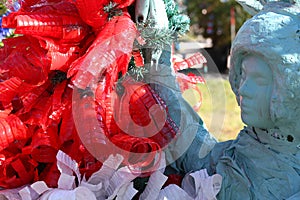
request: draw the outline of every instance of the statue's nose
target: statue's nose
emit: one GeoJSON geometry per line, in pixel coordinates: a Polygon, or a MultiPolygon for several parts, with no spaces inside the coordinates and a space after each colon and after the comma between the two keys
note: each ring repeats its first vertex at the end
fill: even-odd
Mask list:
{"type": "Polygon", "coordinates": [[[251,91],[249,87],[248,81],[246,80],[242,82],[241,83],[238,91],[240,96],[241,97],[251,97],[251,91]]]}

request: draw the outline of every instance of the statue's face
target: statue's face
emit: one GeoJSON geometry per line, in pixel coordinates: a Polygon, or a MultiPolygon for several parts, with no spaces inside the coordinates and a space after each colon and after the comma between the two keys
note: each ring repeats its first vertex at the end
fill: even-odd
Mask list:
{"type": "Polygon", "coordinates": [[[244,123],[250,126],[266,129],[275,127],[270,117],[270,103],[273,85],[273,79],[272,72],[268,65],[261,57],[253,55],[248,55],[243,59],[242,66],[242,76],[239,88],[240,101],[241,111],[241,116],[244,123]]]}

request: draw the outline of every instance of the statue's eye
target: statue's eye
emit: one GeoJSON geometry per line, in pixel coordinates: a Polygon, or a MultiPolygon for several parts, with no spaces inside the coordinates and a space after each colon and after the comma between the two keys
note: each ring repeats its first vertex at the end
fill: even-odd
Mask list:
{"type": "Polygon", "coordinates": [[[241,76],[240,85],[245,81],[246,77],[246,73],[243,67],[241,71],[241,76]]]}

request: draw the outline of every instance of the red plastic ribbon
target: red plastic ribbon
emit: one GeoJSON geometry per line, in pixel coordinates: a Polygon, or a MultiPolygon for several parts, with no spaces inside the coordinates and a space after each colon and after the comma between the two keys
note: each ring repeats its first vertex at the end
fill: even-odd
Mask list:
{"type": "Polygon", "coordinates": [[[10,145],[8,144],[10,144],[16,140],[22,140],[26,139],[30,136],[28,132],[27,133],[27,128],[23,122],[16,116],[11,114],[5,118],[0,118],[0,133],[1,131],[0,140],[0,151],[4,149],[10,145]]]}
{"type": "Polygon", "coordinates": [[[68,77],[74,76],[74,85],[79,88],[84,89],[90,84],[92,80],[98,79],[99,76],[106,76],[106,93],[111,90],[118,78],[119,73],[125,74],[127,70],[128,64],[131,57],[131,53],[133,45],[134,40],[136,36],[136,28],[133,22],[128,14],[124,13],[124,15],[115,17],[105,24],[104,28],[99,33],[97,37],[93,43],[87,51],[85,55],[78,59],[72,64],[68,73],[68,77]]]}
{"type": "Polygon", "coordinates": [[[205,83],[205,81],[203,77],[190,73],[187,75],[184,74],[179,72],[178,71],[190,68],[198,64],[206,65],[207,64],[207,60],[206,59],[202,54],[198,52],[192,56],[184,60],[179,62],[175,62],[173,65],[174,69],[176,72],[176,78],[182,92],[183,94],[186,90],[191,89],[193,89],[198,93],[199,97],[198,101],[193,107],[195,111],[199,111],[202,101],[202,94],[197,84],[201,84],[205,83]]]}
{"type": "MultiPolygon", "coordinates": [[[[51,187],[56,187],[59,174],[55,161],[56,152],[61,149],[78,162],[80,171],[88,176],[100,168],[102,164],[84,148],[77,133],[72,114],[72,87],[84,89],[94,80],[97,87],[96,94],[97,111],[85,112],[85,105],[91,101],[96,102],[92,97],[83,98],[80,106],[84,118],[99,117],[99,126],[105,131],[105,135],[115,144],[128,152],[145,153],[149,157],[126,157],[125,162],[155,169],[159,162],[153,163],[155,152],[165,147],[177,134],[177,127],[168,114],[162,128],[153,136],[149,138],[135,137],[121,130],[114,121],[113,114],[118,108],[122,109],[122,103],[125,99],[131,104],[128,117],[133,117],[133,122],[143,126],[148,124],[146,115],[154,103],[167,110],[165,102],[146,84],[142,84],[132,97],[128,96],[119,97],[115,103],[111,102],[119,74],[125,75],[132,52],[133,43],[137,34],[136,26],[126,11],[126,7],[132,4],[135,0],[116,0],[112,2],[108,0],[78,0],[74,2],[67,0],[24,0],[21,9],[3,18],[3,26],[13,28],[23,36],[3,40],[5,47],[0,49],[0,132],[5,134],[0,135],[0,187],[11,188],[27,184],[34,181],[43,180],[51,187]],[[69,77],[58,77],[55,70],[66,73],[69,77]],[[109,8],[114,11],[109,14],[104,10],[109,8]],[[113,17],[111,13],[121,14],[113,17]]],[[[133,89],[131,84],[123,82],[127,91],[133,89]]],[[[135,55],[136,62],[141,65],[140,55],[135,55]]]]}
{"type": "Polygon", "coordinates": [[[88,31],[88,27],[80,18],[75,5],[70,2],[65,0],[65,1],[56,2],[46,1],[29,6],[28,4],[23,4],[20,10],[11,14],[7,17],[3,17],[2,25],[6,28],[15,28],[15,33],[20,34],[33,35],[36,37],[40,37],[51,38],[56,39],[62,42],[71,43],[69,42],[75,43],[80,41],[87,35],[88,31]]]}
{"type": "Polygon", "coordinates": [[[138,67],[143,67],[144,65],[144,60],[139,49],[137,50],[133,50],[132,54],[134,58],[135,66],[138,67]]]}
{"type": "Polygon", "coordinates": [[[123,13],[126,10],[122,9],[125,8],[132,4],[135,0],[116,0],[112,1],[108,0],[77,0],[75,3],[77,8],[78,8],[80,15],[83,20],[87,24],[94,28],[95,31],[102,29],[109,19],[109,15],[105,10],[104,8],[109,6],[110,2],[112,4],[111,9],[117,10],[121,8],[123,13]]]}
{"type": "Polygon", "coordinates": [[[32,158],[38,162],[43,163],[52,163],[56,161],[56,155],[58,151],[59,146],[58,141],[58,127],[56,126],[50,126],[47,130],[43,131],[45,130],[40,129],[34,133],[31,144],[32,148],[31,154],[32,158]]]}
{"type": "Polygon", "coordinates": [[[193,66],[200,64],[205,65],[207,64],[207,61],[205,57],[199,52],[196,53],[190,57],[186,59],[182,60],[184,61],[176,62],[174,64],[174,70],[177,71],[190,68],[193,66]]]}
{"type": "Polygon", "coordinates": [[[2,165],[0,165],[0,187],[8,188],[12,188],[24,185],[33,181],[35,172],[36,171],[37,163],[33,160],[31,159],[29,155],[21,154],[20,154],[15,155],[15,156],[4,161],[2,165]]]}

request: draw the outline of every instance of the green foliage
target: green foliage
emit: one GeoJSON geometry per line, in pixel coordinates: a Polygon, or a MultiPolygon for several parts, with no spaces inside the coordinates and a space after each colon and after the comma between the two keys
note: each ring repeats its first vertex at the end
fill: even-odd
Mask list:
{"type": "Polygon", "coordinates": [[[235,11],[236,28],[236,32],[246,20],[251,16],[245,12],[242,8],[237,2],[233,0],[229,0],[223,3],[219,0],[188,0],[187,3],[187,10],[191,20],[191,24],[199,28],[199,31],[195,34],[202,34],[204,37],[208,37],[212,38],[215,47],[222,47],[228,45],[230,45],[231,41],[230,24],[230,11],[233,7],[235,11]],[[210,33],[208,30],[210,25],[211,27],[210,33]]]}
{"type": "Polygon", "coordinates": [[[174,1],[175,0],[163,0],[166,7],[166,10],[169,22],[169,29],[172,30],[176,30],[176,32],[180,35],[182,35],[186,33],[189,29],[190,24],[190,20],[188,16],[185,15],[180,12],[178,6],[174,1]]]}
{"type": "Polygon", "coordinates": [[[20,5],[14,0],[13,0],[9,3],[6,1],[1,0],[3,1],[1,2],[0,3],[0,47],[3,47],[4,45],[2,41],[3,39],[12,37],[16,37],[19,35],[15,34],[14,33],[14,29],[4,28],[2,28],[2,20],[3,16],[6,16],[11,12],[11,8],[13,10],[18,9],[16,8],[20,5]]]}
{"type": "MultiPolygon", "coordinates": [[[[144,74],[148,73],[149,72],[148,68],[144,67],[136,67],[135,62],[133,57],[131,57],[131,59],[129,63],[128,71],[126,75],[128,75],[132,77],[133,77],[134,80],[139,81],[143,80],[144,76],[144,74]]],[[[122,82],[122,79],[121,80],[122,82]]]]}
{"type": "Polygon", "coordinates": [[[2,3],[0,3],[0,16],[2,16],[5,12],[6,14],[7,9],[5,5],[2,3]]]}
{"type": "Polygon", "coordinates": [[[164,2],[167,15],[169,23],[167,28],[163,29],[155,27],[155,23],[156,22],[151,19],[146,19],[148,20],[144,23],[139,23],[138,22],[137,27],[140,32],[141,36],[145,41],[148,47],[150,47],[156,49],[162,49],[166,46],[170,46],[175,39],[177,34],[180,36],[185,34],[189,29],[190,24],[190,20],[188,16],[181,13],[178,8],[177,3],[176,4],[174,0],[163,0],[164,2]]]}
{"type": "Polygon", "coordinates": [[[146,23],[138,24],[137,26],[141,36],[145,41],[147,45],[147,47],[150,47],[156,49],[162,49],[166,46],[170,45],[174,39],[175,38],[174,33],[175,35],[175,31],[171,29],[157,29],[155,26],[155,22],[150,20],[147,20],[146,23]]]}

